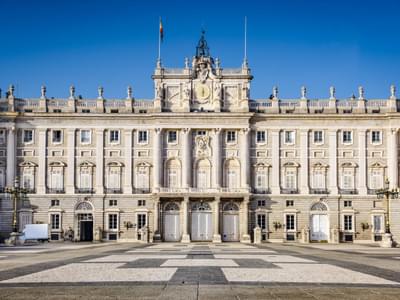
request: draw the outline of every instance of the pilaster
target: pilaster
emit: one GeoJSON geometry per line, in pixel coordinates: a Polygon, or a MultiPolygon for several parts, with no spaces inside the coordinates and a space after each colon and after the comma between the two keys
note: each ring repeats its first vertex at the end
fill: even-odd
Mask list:
{"type": "Polygon", "coordinates": [[[300,132],[300,184],[300,193],[303,194],[308,194],[309,192],[309,176],[308,149],[308,140],[309,134],[308,130],[305,130],[300,132]]]}
{"type": "Polygon", "coordinates": [[[97,129],[96,132],[96,193],[99,194],[103,194],[104,192],[104,129],[97,129]]]}
{"type": "Polygon", "coordinates": [[[358,186],[359,194],[364,195],[368,194],[367,193],[367,168],[366,163],[367,165],[366,156],[367,147],[366,142],[366,130],[359,130],[358,133],[358,143],[359,149],[358,153],[359,161],[359,179],[358,186]]]}
{"type": "Polygon", "coordinates": [[[217,128],[218,129],[214,129],[213,144],[212,154],[213,164],[213,169],[212,167],[213,172],[213,176],[214,188],[220,188],[221,186],[221,129],[217,128]]]}
{"type": "Polygon", "coordinates": [[[153,192],[158,192],[161,186],[160,183],[161,168],[162,160],[162,140],[161,142],[162,136],[162,129],[158,128],[156,128],[153,135],[154,139],[153,152],[153,192]]]}
{"type": "Polygon", "coordinates": [[[329,189],[331,194],[336,195],[337,195],[338,191],[337,178],[337,130],[333,130],[328,132],[329,146],[329,151],[328,149],[329,155],[329,189]]]}
{"type": "Polygon", "coordinates": [[[388,152],[388,156],[387,154],[388,159],[387,163],[388,167],[388,171],[389,179],[391,186],[390,188],[397,188],[398,186],[398,129],[392,128],[390,129],[389,129],[387,134],[388,136],[387,146],[388,152]]]}
{"type": "Polygon", "coordinates": [[[15,186],[14,185],[16,166],[16,129],[14,125],[12,127],[8,129],[7,146],[7,158],[6,179],[6,185],[12,187],[10,186],[15,186]]]}
{"type": "Polygon", "coordinates": [[[188,211],[189,199],[188,197],[184,197],[184,199],[182,203],[183,222],[182,227],[183,225],[183,231],[181,242],[184,243],[190,243],[190,236],[188,233],[188,211]]]}
{"type": "Polygon", "coordinates": [[[250,198],[246,197],[243,199],[242,208],[242,222],[241,237],[240,242],[245,243],[250,243],[251,241],[248,229],[249,226],[248,221],[248,213],[249,199],[250,198]]]}
{"type": "Polygon", "coordinates": [[[271,132],[272,138],[272,154],[271,152],[272,160],[272,169],[271,174],[272,172],[271,185],[271,190],[272,194],[280,194],[280,134],[279,130],[276,130],[271,132]]]}
{"type": "Polygon", "coordinates": [[[214,206],[214,219],[213,226],[214,224],[213,239],[213,243],[221,243],[221,235],[219,231],[219,226],[220,208],[220,199],[219,197],[215,197],[214,206]]]}
{"type": "Polygon", "coordinates": [[[123,191],[127,194],[131,194],[132,192],[132,176],[133,172],[132,171],[132,140],[133,138],[131,129],[127,129],[129,130],[125,130],[125,178],[123,191]]]}
{"type": "Polygon", "coordinates": [[[47,146],[46,142],[47,138],[47,129],[39,129],[38,148],[38,166],[37,193],[40,194],[45,194],[46,192],[46,182],[47,174],[46,170],[47,166],[46,164],[47,160],[47,146]]]}
{"type": "Polygon", "coordinates": [[[75,138],[75,129],[71,129],[67,131],[67,172],[66,189],[66,193],[69,194],[73,194],[75,191],[75,138]]]}
{"type": "Polygon", "coordinates": [[[241,141],[240,145],[241,163],[242,168],[241,169],[241,182],[242,182],[241,186],[244,188],[249,188],[250,170],[250,164],[249,143],[249,134],[250,130],[247,128],[241,130],[241,141]]]}
{"type": "Polygon", "coordinates": [[[191,185],[191,169],[192,171],[191,162],[191,130],[188,128],[186,128],[182,130],[182,179],[182,184],[183,188],[189,188],[191,185]]]}

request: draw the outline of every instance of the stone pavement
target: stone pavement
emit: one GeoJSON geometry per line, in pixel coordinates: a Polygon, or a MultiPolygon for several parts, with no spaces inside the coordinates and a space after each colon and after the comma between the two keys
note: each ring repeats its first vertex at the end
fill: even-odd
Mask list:
{"type": "MultiPolygon", "coordinates": [[[[60,260],[49,263],[42,263],[0,272],[0,299],[40,299],[46,298],[53,299],[74,299],[80,297],[98,299],[132,298],[149,299],[159,298],[164,299],[195,299],[199,298],[208,299],[251,299],[379,299],[400,299],[400,249],[388,249],[387,254],[382,249],[364,246],[344,248],[349,253],[343,253],[343,248],[326,250],[312,245],[306,247],[295,245],[279,245],[265,244],[257,246],[236,243],[208,244],[195,243],[187,244],[162,243],[147,246],[139,245],[104,244],[89,249],[83,248],[89,255],[77,256],[62,260],[63,252],[68,253],[68,248],[64,249],[60,246],[60,260]]],[[[47,254],[38,252],[39,257],[47,254]]]]}

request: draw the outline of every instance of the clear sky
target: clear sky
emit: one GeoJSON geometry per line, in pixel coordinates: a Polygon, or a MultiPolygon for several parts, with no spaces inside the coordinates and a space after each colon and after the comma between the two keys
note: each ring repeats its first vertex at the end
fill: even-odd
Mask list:
{"type": "Polygon", "coordinates": [[[306,85],[310,99],[328,97],[329,85],[335,85],[338,97],[349,97],[352,93],[357,94],[357,86],[364,85],[366,98],[389,97],[389,84],[396,84],[400,91],[400,1],[378,0],[319,0],[211,1],[207,0],[187,1],[67,0],[48,1],[40,0],[0,0],[0,87],[4,91],[11,82],[17,87],[16,95],[22,97],[39,97],[41,84],[46,84],[49,97],[68,97],[68,86],[74,84],[78,93],[85,97],[96,97],[98,85],[103,85],[105,98],[126,97],[126,85],[132,85],[135,98],[151,98],[153,94],[152,74],[157,56],[158,30],[158,18],[162,15],[165,35],[162,50],[163,64],[167,67],[183,67],[184,57],[192,57],[203,25],[212,56],[220,58],[222,67],[240,67],[243,57],[244,15],[248,17],[248,60],[254,76],[251,91],[252,98],[262,98],[270,96],[273,85],[279,86],[280,98],[299,98],[301,85],[306,85]]]}

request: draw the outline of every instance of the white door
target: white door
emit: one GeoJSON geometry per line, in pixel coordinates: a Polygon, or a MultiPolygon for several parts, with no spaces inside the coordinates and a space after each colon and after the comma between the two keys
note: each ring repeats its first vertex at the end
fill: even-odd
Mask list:
{"type": "Polygon", "coordinates": [[[194,211],[196,212],[192,212],[191,223],[191,239],[194,241],[208,241],[212,240],[213,229],[212,226],[212,214],[211,212],[201,211],[194,211]]]}
{"type": "Polygon", "coordinates": [[[312,214],[311,227],[311,240],[316,241],[328,241],[329,237],[329,232],[328,215],[322,214],[314,214],[313,216],[312,214]]]}
{"type": "Polygon", "coordinates": [[[164,215],[164,231],[163,229],[164,235],[164,241],[170,242],[179,241],[180,239],[180,220],[179,211],[178,213],[174,212],[166,212],[164,215]]]}
{"type": "Polygon", "coordinates": [[[231,242],[235,241],[239,241],[240,237],[239,236],[239,215],[237,214],[229,214],[225,213],[223,216],[223,233],[222,240],[225,241],[231,242]]]}

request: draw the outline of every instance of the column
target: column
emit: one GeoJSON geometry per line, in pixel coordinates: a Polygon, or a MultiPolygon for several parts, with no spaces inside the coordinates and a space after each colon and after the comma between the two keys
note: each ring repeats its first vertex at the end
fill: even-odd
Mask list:
{"type": "Polygon", "coordinates": [[[331,194],[335,195],[338,193],[337,176],[337,130],[333,130],[328,132],[329,146],[329,189],[331,194]]]}
{"type": "Polygon", "coordinates": [[[271,190],[272,194],[280,194],[280,140],[279,131],[272,131],[271,136],[272,134],[272,154],[271,152],[272,160],[272,169],[271,174],[272,172],[271,185],[271,190]]]}
{"type": "Polygon", "coordinates": [[[10,186],[8,187],[14,186],[15,175],[16,165],[16,140],[15,136],[16,134],[16,130],[14,126],[8,129],[7,146],[7,158],[6,179],[6,186],[10,186]]]}
{"type": "Polygon", "coordinates": [[[159,197],[156,197],[154,201],[154,214],[153,235],[153,241],[160,241],[161,239],[159,227],[159,223],[160,205],[160,201],[159,197]]]}
{"type": "Polygon", "coordinates": [[[99,194],[103,194],[104,192],[104,129],[99,129],[97,130],[96,131],[96,193],[99,194]]]}
{"type": "Polygon", "coordinates": [[[358,161],[359,167],[359,175],[358,188],[359,194],[364,195],[368,194],[367,193],[367,178],[366,153],[367,149],[366,140],[366,130],[362,130],[358,131],[358,139],[359,149],[358,153],[359,163],[358,161]]]}
{"type": "Polygon", "coordinates": [[[191,185],[191,177],[192,171],[191,173],[192,168],[191,163],[191,132],[189,128],[186,128],[182,130],[182,187],[185,188],[189,188],[191,185]]]}
{"type": "Polygon", "coordinates": [[[398,136],[397,138],[398,133],[397,129],[389,129],[388,132],[388,151],[387,156],[388,174],[391,187],[392,188],[397,188],[398,186],[398,136]]]}
{"type": "Polygon", "coordinates": [[[220,207],[220,199],[219,197],[215,197],[214,206],[214,218],[213,222],[214,228],[213,239],[213,243],[221,243],[221,236],[219,230],[219,225],[220,207]]]}
{"type": "Polygon", "coordinates": [[[38,135],[39,133],[38,146],[38,164],[37,193],[40,194],[45,194],[46,192],[46,180],[47,174],[46,170],[47,166],[46,164],[47,158],[47,147],[46,143],[47,137],[47,129],[40,129],[38,135]]]}
{"type": "Polygon", "coordinates": [[[221,186],[221,130],[220,128],[216,128],[215,130],[214,128],[213,145],[212,153],[213,165],[213,176],[214,188],[220,188],[221,186]]]}
{"type": "Polygon", "coordinates": [[[67,166],[66,187],[66,193],[69,194],[74,194],[75,192],[75,138],[75,129],[69,129],[67,132],[67,166]]]}
{"type": "Polygon", "coordinates": [[[249,135],[250,131],[247,127],[241,131],[241,132],[240,155],[241,153],[241,182],[242,182],[241,186],[244,188],[249,188],[250,170],[250,161],[249,140],[249,135]]]}
{"type": "Polygon", "coordinates": [[[125,131],[125,175],[124,188],[123,190],[125,194],[132,194],[132,143],[132,139],[133,139],[132,135],[132,131],[133,130],[129,129],[125,131]]]}
{"type": "Polygon", "coordinates": [[[309,133],[307,129],[306,131],[301,131],[300,134],[300,186],[300,193],[303,194],[308,194],[309,192],[309,173],[308,152],[308,137],[309,133]]]}
{"type": "Polygon", "coordinates": [[[245,243],[249,243],[251,242],[250,237],[248,231],[249,224],[248,223],[248,213],[249,199],[250,198],[246,197],[243,199],[242,208],[242,232],[240,242],[245,243]]]}
{"type": "Polygon", "coordinates": [[[183,232],[181,242],[184,243],[190,243],[190,237],[188,233],[188,211],[189,199],[188,197],[184,197],[184,199],[182,203],[183,222],[182,227],[183,225],[183,232]]]}
{"type": "Polygon", "coordinates": [[[163,129],[157,128],[154,130],[154,132],[153,159],[153,187],[155,192],[158,192],[161,186],[160,181],[161,170],[162,158],[162,134],[161,136],[162,130],[163,129]]]}

